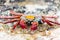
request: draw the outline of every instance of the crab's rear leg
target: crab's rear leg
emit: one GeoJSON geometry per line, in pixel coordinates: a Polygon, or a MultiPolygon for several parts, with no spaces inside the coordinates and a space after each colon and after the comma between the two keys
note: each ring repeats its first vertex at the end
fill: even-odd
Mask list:
{"type": "Polygon", "coordinates": [[[8,20],[0,22],[0,23],[4,24],[16,22],[20,20],[21,19],[11,19],[13,20],[8,20]]]}
{"type": "Polygon", "coordinates": [[[43,16],[41,17],[50,18],[58,18],[60,16],[43,16]]]}
{"type": "MultiPolygon", "coordinates": [[[[47,19],[45,19],[49,17],[42,16],[42,21],[47,23],[48,25],[53,26],[53,24],[47,19]]],[[[51,18],[56,18],[58,17],[48,16],[51,18]]]]}
{"type": "Polygon", "coordinates": [[[12,10],[10,10],[10,14],[17,15],[18,16],[22,16],[24,14],[22,13],[17,13],[12,10]]]}
{"type": "Polygon", "coordinates": [[[0,19],[9,19],[20,18],[20,16],[0,16],[0,19]]]}
{"type": "Polygon", "coordinates": [[[15,22],[21,20],[19,19],[11,19],[13,20],[8,20],[2,23],[4,23],[5,24],[15,22]]]}
{"type": "Polygon", "coordinates": [[[53,26],[53,25],[49,20],[43,19],[42,20],[42,21],[47,23],[48,25],[53,26]]]}
{"type": "Polygon", "coordinates": [[[50,22],[55,24],[60,25],[60,23],[48,20],[50,22]]]}

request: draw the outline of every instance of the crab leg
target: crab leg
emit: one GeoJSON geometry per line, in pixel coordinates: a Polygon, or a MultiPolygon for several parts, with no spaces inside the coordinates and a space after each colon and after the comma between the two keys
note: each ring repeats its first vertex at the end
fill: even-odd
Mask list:
{"type": "Polygon", "coordinates": [[[43,16],[41,17],[50,18],[58,18],[58,16],[43,16]]]}
{"type": "Polygon", "coordinates": [[[12,30],[13,30],[18,26],[19,22],[19,20],[15,25],[14,23],[12,30]]]}
{"type": "Polygon", "coordinates": [[[42,17],[42,21],[47,23],[48,25],[53,26],[53,25],[48,19],[47,21],[43,15],[42,17]]]}
{"type": "Polygon", "coordinates": [[[24,14],[22,13],[17,13],[11,10],[10,9],[10,14],[21,16],[24,14]]]}
{"type": "Polygon", "coordinates": [[[37,29],[38,25],[38,23],[37,22],[33,22],[31,27],[30,30],[33,31],[37,29]]]}
{"type": "Polygon", "coordinates": [[[10,19],[15,18],[19,18],[19,16],[0,16],[0,19],[10,19]]]}
{"type": "Polygon", "coordinates": [[[53,26],[53,25],[49,20],[43,19],[42,20],[42,21],[47,23],[48,25],[53,26]]]}
{"type": "Polygon", "coordinates": [[[55,22],[48,20],[50,22],[55,24],[60,25],[60,23],[56,22],[55,22]]]}
{"type": "Polygon", "coordinates": [[[53,26],[53,24],[47,20],[44,21],[48,24],[48,25],[53,26]]]}
{"type": "Polygon", "coordinates": [[[21,20],[20,23],[19,23],[22,29],[27,29],[27,26],[24,20],[21,20]]]}
{"type": "Polygon", "coordinates": [[[4,24],[9,23],[15,22],[21,20],[19,19],[11,19],[13,20],[8,20],[4,22],[4,24]]]}

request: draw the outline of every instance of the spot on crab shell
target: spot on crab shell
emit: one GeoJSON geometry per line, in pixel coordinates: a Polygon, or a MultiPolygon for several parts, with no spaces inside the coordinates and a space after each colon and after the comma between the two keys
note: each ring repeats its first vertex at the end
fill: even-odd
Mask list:
{"type": "Polygon", "coordinates": [[[28,15],[24,17],[29,20],[32,20],[36,17],[32,15],[28,15]]]}

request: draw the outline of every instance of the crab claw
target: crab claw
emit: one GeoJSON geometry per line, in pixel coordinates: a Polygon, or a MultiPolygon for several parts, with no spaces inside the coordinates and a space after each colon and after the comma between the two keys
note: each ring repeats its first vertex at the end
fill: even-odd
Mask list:
{"type": "Polygon", "coordinates": [[[22,29],[27,29],[27,26],[25,21],[23,20],[21,20],[20,23],[19,23],[22,29]]]}
{"type": "Polygon", "coordinates": [[[38,23],[36,22],[32,22],[32,25],[30,29],[32,31],[36,30],[38,26],[38,23]]]}

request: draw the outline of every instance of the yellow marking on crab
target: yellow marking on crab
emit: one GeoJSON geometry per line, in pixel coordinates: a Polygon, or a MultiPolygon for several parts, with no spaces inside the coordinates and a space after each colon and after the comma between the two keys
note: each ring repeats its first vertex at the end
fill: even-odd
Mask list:
{"type": "Polygon", "coordinates": [[[29,20],[33,20],[35,17],[31,15],[27,15],[26,18],[27,19],[29,20]]]}

